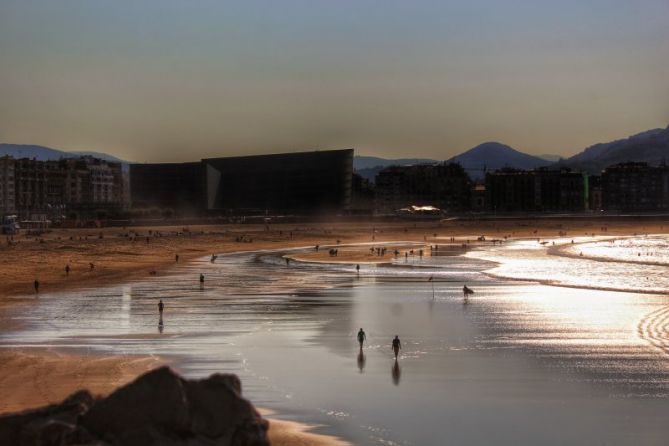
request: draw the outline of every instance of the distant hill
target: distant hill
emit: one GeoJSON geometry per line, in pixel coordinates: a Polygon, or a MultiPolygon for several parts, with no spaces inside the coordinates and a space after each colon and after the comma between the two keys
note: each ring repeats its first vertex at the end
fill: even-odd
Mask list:
{"type": "Polygon", "coordinates": [[[4,143],[0,143],[0,156],[10,155],[16,158],[34,158],[42,161],[57,160],[63,158],[69,158],[83,156],[91,156],[108,161],[125,163],[125,161],[111,155],[105,153],[90,151],[74,151],[70,152],[37,145],[8,144],[4,143]]]}
{"type": "Polygon", "coordinates": [[[456,162],[463,166],[472,179],[480,179],[484,177],[486,171],[492,171],[506,167],[521,169],[531,169],[552,164],[551,162],[541,158],[520,152],[506,145],[496,142],[486,142],[475,147],[448,160],[447,162],[456,162]]]}
{"type": "Polygon", "coordinates": [[[397,165],[401,166],[421,164],[434,164],[439,161],[431,159],[415,158],[387,159],[378,157],[366,156],[354,156],[353,166],[355,171],[364,178],[373,181],[379,172],[386,167],[393,165],[397,165]]]}
{"type": "Polygon", "coordinates": [[[355,170],[381,166],[385,167],[393,165],[403,165],[426,164],[436,163],[437,161],[432,159],[414,158],[389,159],[370,156],[354,156],[353,166],[355,170]]]}
{"type": "Polygon", "coordinates": [[[50,160],[57,160],[64,157],[71,156],[66,152],[59,150],[37,145],[28,145],[8,144],[0,144],[0,156],[10,155],[16,158],[34,158],[45,161],[50,160]]]}
{"type": "Polygon", "coordinates": [[[557,162],[563,159],[564,157],[559,155],[551,154],[543,154],[537,156],[542,159],[552,163],[557,162]]]}
{"type": "Polygon", "coordinates": [[[628,138],[605,143],[596,144],[571,157],[556,164],[556,167],[567,167],[583,170],[592,173],[598,173],[607,166],[614,164],[632,161],[637,162],[646,162],[652,165],[656,165],[669,160],[669,126],[665,129],[654,129],[633,135],[628,138]]]}

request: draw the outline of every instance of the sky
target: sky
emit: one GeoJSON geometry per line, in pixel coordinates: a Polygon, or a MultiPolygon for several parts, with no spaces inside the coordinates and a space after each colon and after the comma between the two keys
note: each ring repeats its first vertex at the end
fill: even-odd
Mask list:
{"type": "Polygon", "coordinates": [[[665,0],[335,0],[228,1],[218,0],[0,0],[0,142],[43,145],[68,150],[97,150],[137,162],[176,162],[209,157],[318,149],[355,148],[358,155],[446,159],[485,141],[500,141],[526,153],[571,155],[591,144],[608,141],[669,124],[669,1],[665,0]]]}

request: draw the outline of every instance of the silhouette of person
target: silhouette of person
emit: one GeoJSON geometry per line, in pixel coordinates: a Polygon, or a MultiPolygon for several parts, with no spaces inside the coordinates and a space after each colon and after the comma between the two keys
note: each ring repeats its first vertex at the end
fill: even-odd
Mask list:
{"type": "Polygon", "coordinates": [[[357,339],[359,343],[360,347],[361,351],[362,350],[364,341],[366,340],[366,335],[362,328],[360,328],[358,333],[357,335],[357,339]]]}
{"type": "Polygon", "coordinates": [[[69,277],[70,267],[68,263],[65,268],[66,275],[68,275],[69,277]]]}
{"type": "Polygon", "coordinates": [[[396,358],[395,361],[393,365],[391,370],[392,378],[394,385],[398,386],[400,382],[401,374],[401,369],[397,360],[396,358]]]}
{"type": "Polygon", "coordinates": [[[356,266],[356,271],[359,275],[360,268],[360,266],[358,263],[356,266]]]}
{"type": "Polygon", "coordinates": [[[205,285],[204,284],[204,280],[205,280],[204,274],[201,273],[199,277],[199,281],[201,286],[205,285]]]}
{"type": "Polygon", "coordinates": [[[35,278],[34,284],[34,288],[36,293],[40,292],[39,291],[39,288],[40,284],[38,280],[36,279],[35,278]]]}
{"type": "Polygon", "coordinates": [[[178,263],[179,261],[179,254],[175,254],[175,262],[178,263]]]}
{"type": "Polygon", "coordinates": [[[164,311],[164,305],[162,299],[161,299],[158,304],[159,313],[160,313],[162,320],[163,309],[164,311]]]}
{"type": "Polygon", "coordinates": [[[396,359],[397,359],[399,352],[402,347],[401,346],[401,342],[398,336],[396,335],[392,342],[392,348],[394,352],[395,358],[396,359]]]}
{"type": "Polygon", "coordinates": [[[361,348],[357,356],[357,363],[360,374],[361,373],[363,372],[366,364],[366,357],[364,354],[362,349],[361,348]]]}

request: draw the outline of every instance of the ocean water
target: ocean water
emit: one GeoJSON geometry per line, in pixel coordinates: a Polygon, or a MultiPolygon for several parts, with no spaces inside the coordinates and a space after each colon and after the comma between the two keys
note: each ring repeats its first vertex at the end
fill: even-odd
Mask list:
{"type": "Polygon", "coordinates": [[[156,277],[113,287],[42,295],[39,304],[16,315],[22,322],[20,330],[0,334],[0,347],[50,347],[125,355],[149,354],[162,356],[186,376],[199,377],[216,372],[235,372],[242,378],[245,395],[257,405],[275,410],[280,417],[319,425],[318,431],[336,435],[359,445],[561,444],[665,444],[669,434],[669,288],[664,259],[667,236],[617,238],[521,240],[503,244],[441,250],[442,255],[402,258],[389,265],[364,265],[358,275],[352,265],[284,262],[285,251],[263,251],[219,256],[214,264],[207,259],[174,268],[156,277]],[[398,362],[394,360],[390,346],[393,335],[399,335],[403,345],[398,362]],[[355,337],[360,326],[368,333],[365,348],[360,352],[355,337]],[[157,310],[158,298],[166,303],[161,325],[157,310]],[[461,293],[464,283],[475,291],[466,301],[461,293]],[[652,261],[640,262],[638,252],[646,253],[652,261]],[[198,274],[205,274],[204,287],[198,283],[198,274]]]}

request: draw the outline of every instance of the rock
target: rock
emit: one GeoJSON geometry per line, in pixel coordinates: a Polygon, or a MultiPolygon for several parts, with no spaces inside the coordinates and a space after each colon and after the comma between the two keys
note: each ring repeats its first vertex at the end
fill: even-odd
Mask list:
{"type": "Polygon", "coordinates": [[[170,369],[166,367],[162,367],[139,377],[134,381],[112,393],[106,398],[96,403],[83,417],[81,424],[94,435],[99,436],[103,439],[151,426],[159,430],[182,432],[188,431],[189,417],[186,394],[184,387],[184,381],[170,369]]]}
{"type": "Polygon", "coordinates": [[[55,438],[72,434],[73,430],[66,426],[75,426],[80,415],[86,412],[95,403],[92,395],[87,391],[79,391],[69,397],[61,403],[48,406],[42,408],[0,417],[0,445],[40,445],[63,444],[56,442],[55,438]]]}
{"type": "Polygon", "coordinates": [[[185,380],[168,368],[164,367],[149,372],[105,398],[96,400],[86,391],[77,392],[60,404],[18,414],[0,417],[0,444],[23,446],[99,445],[148,446],[153,445],[170,446],[268,446],[267,432],[268,424],[248,401],[241,396],[241,383],[235,375],[217,374],[202,380],[185,380]]]}

